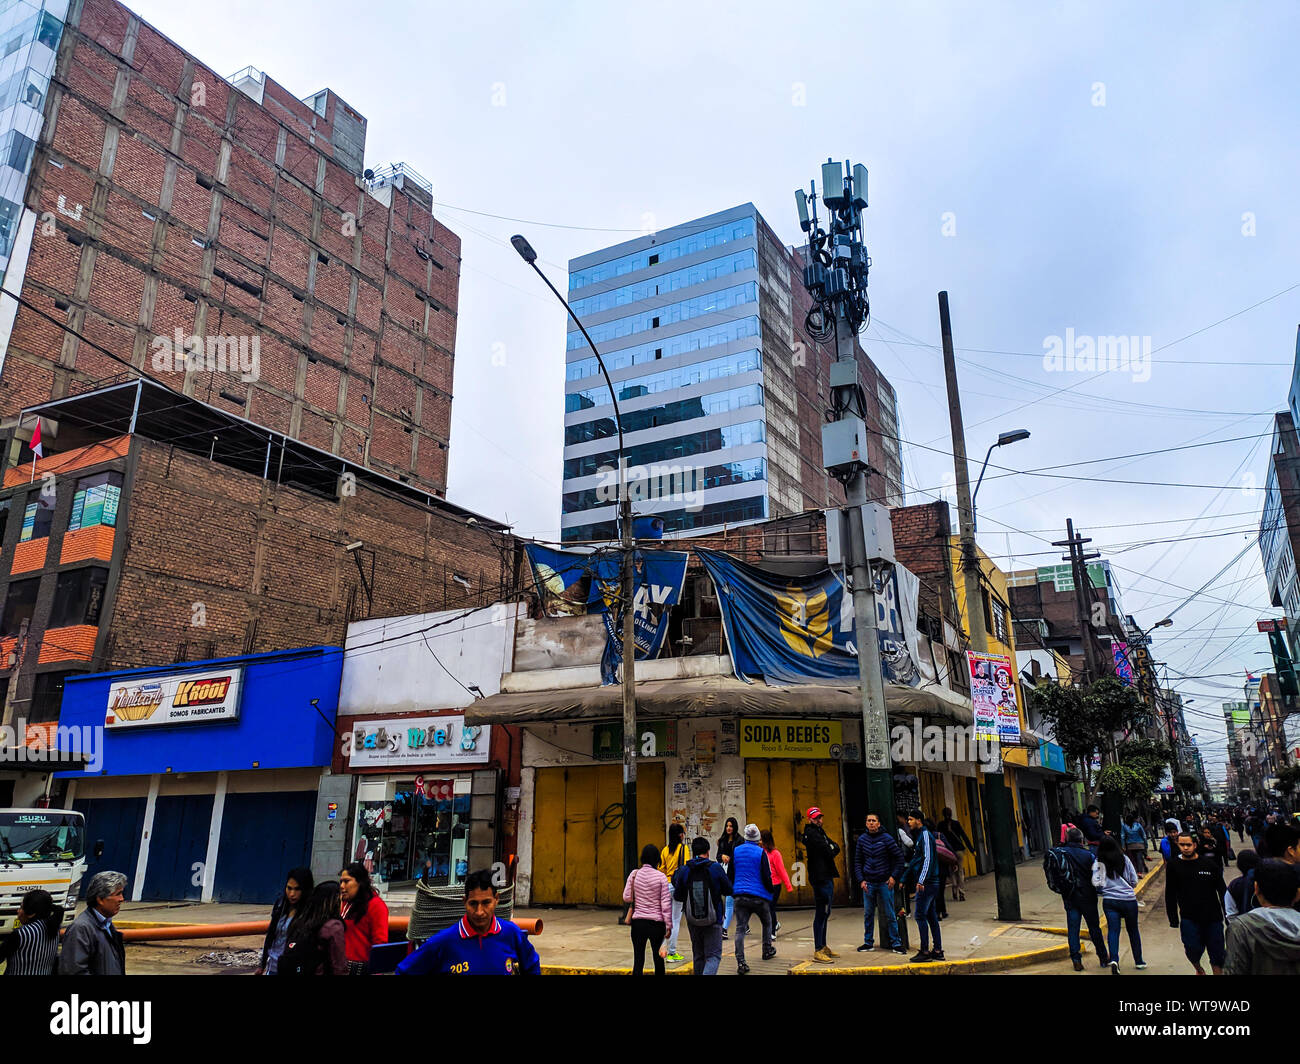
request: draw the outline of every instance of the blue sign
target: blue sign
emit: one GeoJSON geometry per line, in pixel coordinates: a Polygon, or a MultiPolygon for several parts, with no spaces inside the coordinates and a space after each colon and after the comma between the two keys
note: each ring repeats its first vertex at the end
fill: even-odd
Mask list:
{"type": "Polygon", "coordinates": [[[1066,771],[1064,753],[1059,745],[1048,742],[1042,742],[1039,748],[1040,760],[1043,767],[1063,773],[1066,771]]]}
{"type": "MultiPolygon", "coordinates": [[[[528,543],[525,551],[544,610],[550,616],[602,613],[607,638],[601,664],[603,686],[617,682],[617,669],[622,660],[621,550],[584,553],[564,552],[528,543]]],[[[668,628],[670,607],[679,603],[688,557],[684,551],[634,551],[634,635],[637,660],[655,659],[659,654],[668,628]]]]}

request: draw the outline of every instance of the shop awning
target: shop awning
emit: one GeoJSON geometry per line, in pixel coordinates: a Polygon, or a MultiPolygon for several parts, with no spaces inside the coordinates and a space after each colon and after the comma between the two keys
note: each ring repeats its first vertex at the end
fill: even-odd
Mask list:
{"type": "MultiPolygon", "coordinates": [[[[814,685],[770,686],[758,682],[747,684],[731,676],[710,676],[698,678],[638,682],[636,689],[638,714],[663,718],[723,716],[778,717],[858,717],[862,711],[859,687],[814,685]]],[[[547,723],[620,717],[622,712],[622,687],[614,685],[566,690],[495,694],[465,708],[466,725],[547,723]]],[[[888,684],[886,688],[887,711],[892,718],[921,717],[965,726],[974,723],[969,702],[943,688],[917,688],[888,684]]]]}

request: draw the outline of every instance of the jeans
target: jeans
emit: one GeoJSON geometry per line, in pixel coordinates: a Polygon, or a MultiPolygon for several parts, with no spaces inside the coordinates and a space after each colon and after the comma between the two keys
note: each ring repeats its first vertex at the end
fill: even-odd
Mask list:
{"type": "Polygon", "coordinates": [[[939,881],[936,879],[924,884],[924,889],[918,888],[915,896],[914,913],[920,936],[920,953],[930,952],[929,937],[932,932],[934,941],[934,951],[938,952],[942,951],[942,941],[936,906],[940,894],[939,881]]]}
{"type": "Polygon", "coordinates": [[[734,912],[734,895],[727,895],[725,898],[725,905],[724,918],[722,926],[723,930],[728,930],[731,924],[734,912]]]}
{"type": "Polygon", "coordinates": [[[772,926],[769,914],[770,899],[747,894],[736,896],[735,905],[736,928],[734,936],[734,951],[738,965],[745,964],[744,941],[748,931],[751,916],[758,915],[762,926],[762,952],[764,956],[773,950],[771,931],[772,926]]]}
{"type": "Polygon", "coordinates": [[[772,897],[769,903],[769,912],[771,923],[773,936],[775,935],[778,923],[777,914],[777,903],[783,888],[781,884],[774,884],[772,897]]]}
{"type": "Polygon", "coordinates": [[[652,951],[652,958],[656,975],[666,975],[665,962],[658,952],[664,940],[666,931],[665,924],[660,920],[633,919],[630,924],[634,956],[633,976],[643,974],[645,948],[648,942],[652,951]]]}
{"type": "Polygon", "coordinates": [[[672,900],[672,926],[667,930],[668,938],[668,951],[670,955],[677,952],[678,939],[684,908],[684,902],[672,900]]]}
{"type": "Polygon", "coordinates": [[[1145,858],[1145,844],[1131,844],[1125,847],[1125,852],[1134,865],[1135,869],[1139,876],[1146,874],[1148,870],[1145,858]]]}
{"type": "Polygon", "coordinates": [[[940,869],[939,888],[935,904],[937,915],[947,918],[948,913],[945,896],[949,873],[947,867],[940,863],[940,869]]]}
{"type": "Polygon", "coordinates": [[[815,950],[819,951],[825,948],[827,944],[827,927],[831,910],[834,888],[834,884],[832,880],[813,884],[815,904],[815,911],[813,927],[815,950]]]}
{"type": "Polygon", "coordinates": [[[1132,957],[1134,964],[1142,964],[1142,949],[1138,923],[1139,910],[1136,900],[1127,900],[1103,899],[1102,907],[1107,921],[1108,960],[1113,963],[1119,960],[1119,948],[1121,923],[1127,930],[1132,957]]]}
{"type": "Polygon", "coordinates": [[[702,927],[688,923],[687,928],[691,944],[693,964],[693,975],[717,975],[722,955],[722,926],[716,924],[702,927]]]}
{"type": "Polygon", "coordinates": [[[1202,955],[1208,951],[1210,962],[1213,967],[1222,967],[1225,959],[1225,944],[1223,923],[1219,920],[1196,922],[1183,919],[1180,925],[1180,932],[1185,954],[1193,965],[1199,967],[1202,955]]]}
{"type": "Polygon", "coordinates": [[[1076,907],[1066,903],[1065,908],[1067,923],[1067,935],[1071,959],[1075,961],[1081,961],[1080,936],[1080,923],[1086,922],[1090,938],[1097,951],[1100,962],[1104,965],[1109,964],[1109,954],[1105,938],[1101,930],[1095,895],[1090,901],[1077,903],[1082,907],[1076,907]]]}
{"type": "Polygon", "coordinates": [[[885,882],[880,883],[868,882],[864,897],[864,945],[871,948],[874,943],[874,928],[877,903],[885,914],[891,948],[897,949],[901,947],[896,910],[892,888],[885,882]]]}

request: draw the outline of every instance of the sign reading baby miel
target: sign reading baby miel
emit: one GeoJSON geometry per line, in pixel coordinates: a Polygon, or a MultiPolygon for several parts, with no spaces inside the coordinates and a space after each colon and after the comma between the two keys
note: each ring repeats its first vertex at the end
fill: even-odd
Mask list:
{"type": "Polygon", "coordinates": [[[842,752],[842,722],[837,720],[781,719],[745,719],[740,724],[740,756],[747,758],[759,758],[819,760],[840,759],[842,752]]]}

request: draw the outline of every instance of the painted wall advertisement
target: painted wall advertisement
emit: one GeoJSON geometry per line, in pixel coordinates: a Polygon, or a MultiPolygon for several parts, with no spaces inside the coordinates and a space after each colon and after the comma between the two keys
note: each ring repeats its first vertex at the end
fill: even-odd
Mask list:
{"type": "Polygon", "coordinates": [[[450,763],[483,764],[489,760],[490,726],[465,726],[463,715],[384,719],[358,722],[346,738],[348,761],[351,768],[450,763]]]}
{"type": "Polygon", "coordinates": [[[1016,744],[1021,742],[1020,723],[1016,689],[1015,670],[1008,655],[980,654],[967,651],[976,739],[1016,744]]]}
{"type": "Polygon", "coordinates": [[[180,673],[160,677],[134,678],[111,685],[106,707],[105,726],[109,729],[238,720],[243,671],[242,667],[227,668],[180,673]]]}

